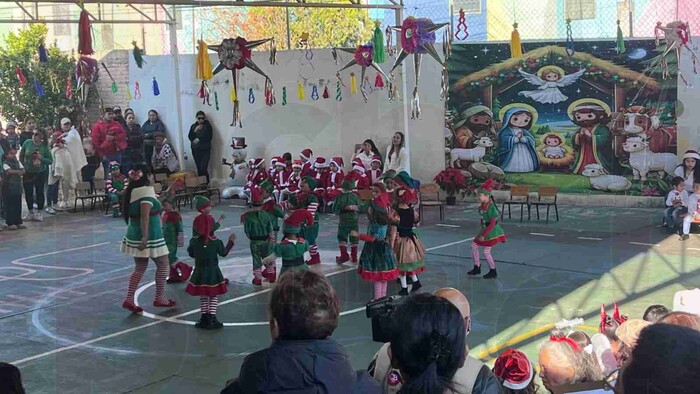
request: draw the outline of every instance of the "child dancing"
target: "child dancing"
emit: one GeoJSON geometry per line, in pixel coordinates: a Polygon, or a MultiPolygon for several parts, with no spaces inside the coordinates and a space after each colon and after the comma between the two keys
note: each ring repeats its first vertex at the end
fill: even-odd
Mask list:
{"type": "Polygon", "coordinates": [[[270,283],[274,283],[276,279],[276,269],[274,264],[266,268],[265,273],[262,270],[262,259],[268,256],[274,243],[273,226],[273,221],[271,215],[264,211],[262,207],[263,203],[260,188],[255,187],[251,189],[251,210],[242,215],[241,220],[246,235],[250,241],[250,248],[253,264],[253,277],[252,284],[256,286],[261,286],[263,277],[267,278],[270,283]]]}
{"type": "Polygon", "coordinates": [[[280,276],[289,270],[296,271],[303,271],[309,269],[304,259],[305,255],[309,253],[309,244],[302,238],[298,236],[303,225],[307,227],[311,227],[315,218],[310,212],[305,209],[298,209],[285,218],[283,226],[283,230],[284,236],[280,243],[274,245],[271,254],[264,258],[262,262],[268,269],[274,266],[277,257],[282,258],[282,267],[280,271],[280,276]]]}
{"type": "Polygon", "coordinates": [[[349,261],[357,262],[357,255],[358,241],[357,237],[351,234],[359,230],[358,223],[358,213],[360,202],[359,197],[352,192],[356,184],[350,180],[344,180],[341,185],[342,194],[336,197],[333,208],[335,212],[339,214],[339,219],[337,237],[339,244],[340,256],[336,256],[336,264],[342,264],[349,261]],[[348,256],[348,241],[350,242],[351,254],[348,256]]]}
{"type": "Polygon", "coordinates": [[[300,185],[300,193],[291,196],[290,202],[293,209],[304,209],[313,215],[313,223],[308,225],[302,225],[300,235],[309,244],[310,258],[305,264],[309,265],[321,264],[320,256],[316,242],[319,232],[319,216],[317,210],[319,205],[317,196],[312,192],[316,187],[316,182],[311,176],[302,178],[300,185]]]}
{"type": "Polygon", "coordinates": [[[484,247],[484,256],[489,266],[490,270],[484,277],[486,279],[497,278],[497,273],[494,259],[491,253],[492,247],[498,243],[502,243],[506,242],[506,237],[504,232],[497,222],[499,214],[492,196],[493,186],[493,179],[489,178],[481,185],[478,191],[478,199],[480,203],[479,209],[479,213],[481,217],[481,229],[479,233],[472,243],[472,254],[474,262],[474,268],[466,274],[471,275],[480,275],[481,271],[479,255],[479,246],[484,247]]]}
{"type": "Polygon", "coordinates": [[[411,292],[415,292],[422,287],[417,275],[425,270],[424,258],[425,256],[425,247],[413,229],[418,220],[414,205],[418,201],[416,190],[417,181],[410,177],[405,171],[401,171],[393,179],[395,186],[395,194],[396,216],[398,216],[397,231],[397,236],[394,246],[400,277],[401,289],[398,295],[408,295],[408,289],[407,276],[411,276],[412,282],[411,292]]]}

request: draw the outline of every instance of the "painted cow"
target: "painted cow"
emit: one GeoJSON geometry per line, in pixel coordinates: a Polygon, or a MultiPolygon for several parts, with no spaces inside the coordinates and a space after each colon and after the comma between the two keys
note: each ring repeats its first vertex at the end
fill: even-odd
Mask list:
{"type": "Polygon", "coordinates": [[[676,127],[663,127],[658,116],[655,115],[656,110],[652,108],[648,108],[641,106],[633,106],[628,108],[622,109],[624,120],[623,132],[626,137],[640,137],[648,143],[650,152],[660,153],[667,152],[676,153],[676,127]]]}

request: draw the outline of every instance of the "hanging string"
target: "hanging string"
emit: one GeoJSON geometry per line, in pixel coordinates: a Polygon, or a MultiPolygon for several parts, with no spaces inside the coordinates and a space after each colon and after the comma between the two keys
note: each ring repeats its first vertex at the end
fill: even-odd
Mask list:
{"type": "Polygon", "coordinates": [[[459,11],[459,15],[457,27],[454,37],[459,40],[466,40],[469,36],[468,30],[467,32],[468,27],[466,23],[466,16],[465,12],[462,7],[459,11]]]}
{"type": "Polygon", "coordinates": [[[274,95],[274,90],[271,79],[266,79],[265,84],[265,104],[268,106],[272,106],[276,103],[276,99],[274,95]]]}
{"type": "Polygon", "coordinates": [[[255,103],[255,98],[253,88],[249,88],[248,95],[248,102],[251,104],[255,103]]]}
{"type": "Polygon", "coordinates": [[[312,92],[311,97],[313,101],[315,101],[319,99],[318,89],[316,85],[313,85],[312,90],[312,92]]]}
{"type": "Polygon", "coordinates": [[[353,73],[350,74],[351,79],[350,82],[350,86],[351,94],[357,94],[357,84],[356,75],[353,73]]]}
{"type": "Polygon", "coordinates": [[[420,101],[418,93],[418,89],[416,85],[413,91],[413,98],[411,104],[411,119],[421,119],[421,112],[420,101]]]}
{"type": "Polygon", "coordinates": [[[271,40],[269,61],[270,65],[274,65],[278,64],[277,61],[277,53],[276,42],[274,37],[272,37],[271,40]]]}
{"type": "Polygon", "coordinates": [[[33,79],[35,90],[37,94],[39,97],[44,96],[45,93],[44,90],[39,81],[36,77],[33,77],[33,79]]]}
{"type": "Polygon", "coordinates": [[[336,48],[332,48],[332,56],[336,66],[337,64],[338,66],[338,55],[337,50],[336,48]]]}
{"type": "Polygon", "coordinates": [[[73,93],[72,78],[69,74],[66,79],[66,97],[69,101],[70,100],[73,98],[73,93]]]}
{"type": "Polygon", "coordinates": [[[328,99],[330,97],[328,89],[328,88],[327,84],[324,88],[322,96],[324,99],[328,99]]]}
{"type": "Polygon", "coordinates": [[[215,106],[216,111],[219,111],[219,105],[218,94],[215,90],[214,92],[214,96],[215,106]]]}
{"type": "Polygon", "coordinates": [[[375,21],[375,27],[373,32],[373,36],[372,40],[374,60],[377,64],[381,64],[385,62],[385,58],[384,37],[382,33],[381,27],[381,23],[379,21],[375,21]]]}
{"type": "Polygon", "coordinates": [[[116,82],[117,81],[112,81],[111,90],[113,94],[116,94],[118,92],[118,88],[116,82]]]}
{"type": "Polygon", "coordinates": [[[160,92],[158,83],[155,76],[154,78],[153,76],[153,92],[154,96],[156,96],[160,95],[160,92]]]}
{"type": "Polygon", "coordinates": [[[52,73],[50,75],[50,84],[52,89],[52,93],[56,94],[60,93],[60,89],[58,84],[56,75],[52,73]]]}
{"type": "Polygon", "coordinates": [[[361,92],[363,96],[363,98],[366,104],[368,101],[368,94],[372,94],[372,88],[369,79],[369,77],[365,76],[361,86],[361,92]]]}
{"type": "Polygon", "coordinates": [[[24,87],[27,83],[27,80],[22,70],[18,65],[15,70],[18,78],[20,87],[24,87]]]}
{"type": "Polygon", "coordinates": [[[391,102],[397,100],[401,99],[400,98],[398,94],[398,88],[395,82],[395,78],[393,73],[390,73],[389,76],[388,82],[389,86],[388,89],[388,93],[389,101],[391,102]]]}
{"type": "Polygon", "coordinates": [[[344,84],[343,84],[339,73],[335,76],[337,77],[336,88],[336,101],[342,101],[342,94],[341,85],[344,86],[344,84]]]}
{"type": "Polygon", "coordinates": [[[138,81],[136,82],[135,83],[135,88],[134,97],[136,100],[140,100],[142,96],[140,89],[140,85],[138,81]]]}
{"type": "Polygon", "coordinates": [[[234,86],[232,84],[230,91],[230,101],[233,103],[237,101],[238,100],[237,96],[237,92],[234,86]]]}
{"type": "Polygon", "coordinates": [[[128,82],[125,82],[126,88],[127,97],[127,101],[131,101],[133,98],[129,87],[128,82]]]}
{"type": "Polygon", "coordinates": [[[305,93],[303,83],[299,81],[297,84],[298,97],[299,101],[303,101],[305,98],[305,93]]]}
{"type": "Polygon", "coordinates": [[[382,77],[380,73],[377,73],[377,74],[375,78],[375,85],[374,83],[375,88],[383,89],[385,85],[382,77]]]}
{"type": "Polygon", "coordinates": [[[453,40],[452,29],[450,25],[448,24],[445,28],[446,30],[444,35],[443,33],[443,53],[445,60],[447,60],[451,57],[452,51],[452,44],[453,40]]]}
{"type": "Polygon", "coordinates": [[[283,87],[282,90],[282,105],[285,106],[287,105],[287,92],[286,87],[283,87]]]}
{"type": "Polygon", "coordinates": [[[39,55],[39,61],[43,63],[47,63],[48,62],[48,58],[46,49],[43,42],[41,43],[40,44],[38,49],[39,55]]]}
{"type": "Polygon", "coordinates": [[[574,41],[572,33],[571,20],[572,19],[568,18],[566,20],[566,52],[569,57],[573,56],[575,53],[574,45],[574,41]]]}
{"type": "Polygon", "coordinates": [[[386,46],[385,44],[386,54],[391,57],[392,57],[396,55],[397,50],[393,43],[393,31],[390,25],[385,30],[386,46]]]}
{"type": "Polygon", "coordinates": [[[440,95],[441,99],[446,99],[448,98],[449,90],[449,84],[448,71],[446,67],[445,66],[442,70],[441,81],[441,91],[440,95]]]}

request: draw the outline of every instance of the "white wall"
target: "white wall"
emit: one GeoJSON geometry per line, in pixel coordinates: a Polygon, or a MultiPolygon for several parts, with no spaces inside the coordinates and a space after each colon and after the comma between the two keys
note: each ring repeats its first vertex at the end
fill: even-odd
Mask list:
{"type": "MultiPolygon", "coordinates": [[[[229,98],[230,85],[223,83],[227,79],[232,80],[230,71],[221,71],[209,84],[218,93],[220,110],[215,111],[213,93],[211,107],[204,105],[197,96],[199,81],[195,79],[195,55],[179,56],[183,129],[178,133],[177,125],[174,65],[170,56],[146,56],[144,69],[138,69],[131,58],[129,68],[129,81],[140,83],[143,96],[140,100],[131,100],[130,105],[136,112],[139,123],[145,121],[148,109],[156,109],[167,126],[169,138],[176,147],[184,139],[184,146],[187,153],[186,168],[194,168],[186,135],[197,111],[203,110],[214,127],[215,134],[210,170],[214,178],[224,178],[227,174],[224,167],[218,164],[223,157],[229,158],[231,136],[244,136],[248,147],[248,157],[263,157],[267,159],[290,151],[295,159],[303,148],[311,148],[316,155],[327,157],[342,155],[348,168],[354,145],[368,138],[373,139],[383,153],[394,131],[404,131],[404,101],[389,103],[386,88],[370,95],[368,103],[364,103],[361,94],[350,95],[350,71],[355,72],[359,83],[360,67],[355,65],[341,74],[345,85],[342,102],[335,101],[335,73],[340,66],[334,63],[330,49],[314,50],[313,68],[307,63],[302,65],[303,54],[299,51],[278,52],[278,66],[269,65],[267,52],[254,52],[253,59],[274,82],[277,104],[268,108],[264,102],[264,78],[247,69],[240,71],[239,92],[243,128],[231,127],[232,105],[229,98]],[[297,95],[297,82],[302,76],[310,78],[307,83],[318,84],[320,78],[330,82],[330,99],[311,100],[312,86],[305,86],[306,99],[299,101],[297,95]],[[157,77],[161,94],[155,98],[152,93],[152,76],[157,77]],[[248,104],[248,88],[257,85],[254,104],[248,104]],[[282,86],[287,87],[287,106],[282,106],[282,86]]],[[[440,81],[440,67],[431,58],[424,57],[420,86],[423,120],[408,120],[408,138],[412,175],[422,181],[429,181],[444,165],[444,102],[439,99],[440,81]]],[[[412,58],[406,60],[409,81],[413,81],[412,58]]],[[[352,55],[343,52],[339,64],[344,65],[352,55]]],[[[373,87],[376,73],[369,68],[367,74],[373,87]]],[[[213,52],[210,57],[213,65],[218,64],[217,56],[213,52]]],[[[392,64],[388,62],[381,67],[387,72],[392,64]]],[[[413,86],[410,82],[407,91],[410,95],[413,86]]],[[[319,86],[319,97],[324,90],[319,86]]]]}
{"type": "MultiPolygon", "coordinates": [[[[680,68],[683,75],[691,86],[686,86],[683,82],[679,80],[678,85],[678,100],[684,108],[682,113],[678,117],[678,154],[681,158],[686,149],[700,150],[700,74],[693,74],[693,68],[690,55],[687,50],[683,50],[681,56],[681,63],[680,68]]],[[[693,43],[700,42],[700,37],[693,37],[693,43]]],[[[696,46],[695,51],[700,55],[696,46]]],[[[691,44],[691,47],[696,45],[691,44]]]]}

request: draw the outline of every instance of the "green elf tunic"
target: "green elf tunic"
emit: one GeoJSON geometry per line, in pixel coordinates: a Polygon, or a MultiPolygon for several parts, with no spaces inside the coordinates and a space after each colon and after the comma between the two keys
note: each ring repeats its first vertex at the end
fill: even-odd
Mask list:
{"type": "Polygon", "coordinates": [[[301,192],[296,200],[296,205],[300,208],[306,209],[314,215],[314,221],[312,226],[303,226],[299,235],[299,237],[304,239],[310,245],[315,245],[319,232],[319,215],[317,211],[318,205],[318,198],[313,192],[301,192]]]}
{"type": "Polygon", "coordinates": [[[126,235],[124,237],[121,244],[121,252],[133,257],[142,258],[157,258],[169,254],[163,234],[160,216],[163,207],[156,197],[153,186],[143,186],[132,190],[131,197],[128,209],[129,217],[129,222],[126,235]],[[140,216],[142,204],[150,204],[151,208],[148,227],[148,239],[145,250],[138,250],[142,237],[140,216]]]}
{"type": "Polygon", "coordinates": [[[337,237],[338,241],[342,243],[350,241],[351,244],[357,244],[358,241],[356,237],[350,236],[351,231],[359,231],[358,220],[358,213],[360,202],[359,197],[355,194],[351,192],[344,192],[337,197],[336,198],[333,206],[334,212],[339,213],[339,220],[337,237]]]}
{"type": "Polygon", "coordinates": [[[234,245],[231,241],[226,245],[219,239],[210,239],[206,245],[202,236],[197,238],[192,238],[187,249],[189,256],[193,258],[195,262],[195,267],[185,291],[192,296],[205,296],[212,297],[227,293],[227,283],[219,267],[218,256],[226,257],[234,245]]]}
{"type": "Polygon", "coordinates": [[[502,243],[506,242],[506,237],[504,232],[500,225],[496,222],[500,215],[494,203],[490,202],[489,203],[480,205],[479,212],[481,219],[481,224],[479,236],[483,237],[483,240],[479,240],[475,238],[473,242],[480,246],[491,247],[498,243],[502,243]]]}
{"type": "Polygon", "coordinates": [[[168,257],[169,264],[172,265],[178,262],[177,253],[178,247],[184,246],[184,231],[181,214],[176,211],[171,211],[169,212],[165,212],[162,217],[162,226],[164,238],[169,252],[168,257]]]}
{"type": "Polygon", "coordinates": [[[270,235],[273,231],[273,217],[268,212],[261,210],[253,210],[242,215],[241,220],[246,235],[250,241],[250,249],[253,260],[253,268],[258,269],[262,268],[262,259],[270,255],[272,247],[270,235]]]}
{"type": "Polygon", "coordinates": [[[280,271],[280,275],[290,270],[295,271],[303,271],[309,269],[304,259],[305,252],[309,252],[309,244],[304,239],[300,238],[296,240],[291,240],[284,237],[281,242],[273,246],[273,253],[278,257],[282,259],[282,267],[280,271]]]}
{"type": "Polygon", "coordinates": [[[360,235],[360,239],[365,241],[360,257],[358,267],[358,273],[363,279],[373,281],[387,281],[396,279],[399,275],[397,267],[397,261],[391,247],[387,242],[388,218],[386,208],[378,206],[373,202],[369,204],[368,214],[369,222],[367,234],[360,235]]]}
{"type": "Polygon", "coordinates": [[[262,205],[262,209],[270,215],[272,221],[273,231],[276,235],[280,228],[279,223],[279,219],[284,218],[285,214],[281,207],[277,204],[275,202],[273,197],[269,197],[262,205]]]}

